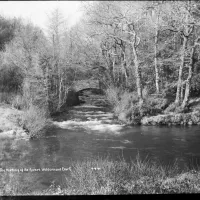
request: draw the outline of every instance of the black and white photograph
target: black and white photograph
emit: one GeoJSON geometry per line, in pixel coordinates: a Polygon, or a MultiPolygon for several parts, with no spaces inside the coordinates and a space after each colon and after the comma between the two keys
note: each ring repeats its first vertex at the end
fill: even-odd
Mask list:
{"type": "Polygon", "coordinates": [[[153,194],[177,194],[200,193],[200,0],[187,0],[185,1],[0,1],[0,196],[30,196],[113,195],[153,194]]]}

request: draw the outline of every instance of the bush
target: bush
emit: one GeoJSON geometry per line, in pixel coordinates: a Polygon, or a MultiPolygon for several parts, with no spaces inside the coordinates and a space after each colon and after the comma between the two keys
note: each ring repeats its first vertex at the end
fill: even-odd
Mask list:
{"type": "Polygon", "coordinates": [[[0,95],[0,103],[4,103],[12,105],[12,107],[13,107],[20,110],[28,108],[30,105],[30,100],[29,100],[24,96],[23,96],[20,94],[15,93],[11,92],[1,92],[0,95]]]}
{"type": "Polygon", "coordinates": [[[26,185],[21,184],[25,178],[33,181],[35,177],[24,177],[22,173],[1,173],[0,179],[1,195],[85,195],[83,194],[91,195],[130,194],[152,194],[175,193],[200,193],[200,172],[193,169],[188,169],[180,170],[176,162],[171,166],[164,167],[146,158],[141,160],[139,153],[135,160],[129,163],[124,160],[112,160],[108,158],[102,159],[103,158],[85,159],[83,161],[71,162],[70,174],[66,176],[64,181],[62,181],[62,188],[60,185],[56,185],[53,181],[51,186],[47,190],[34,191],[31,189],[32,183],[31,181],[26,181],[26,185]]]}
{"type": "Polygon", "coordinates": [[[118,116],[119,120],[123,121],[127,123],[136,124],[140,124],[142,117],[146,116],[150,116],[159,114],[162,112],[162,108],[165,107],[168,101],[166,99],[159,97],[148,96],[148,94],[146,91],[146,95],[144,101],[141,106],[140,104],[139,106],[138,100],[138,96],[136,92],[133,92],[121,91],[117,88],[112,87],[114,88],[110,88],[106,91],[106,95],[108,100],[113,107],[113,110],[116,116],[118,116]]]}
{"type": "Polygon", "coordinates": [[[11,102],[10,103],[12,106],[13,107],[20,110],[25,109],[27,109],[30,105],[30,101],[26,98],[23,96],[19,94],[17,95],[16,95],[13,97],[11,102]]]}
{"type": "Polygon", "coordinates": [[[189,111],[189,107],[182,108],[181,106],[174,102],[172,103],[165,109],[164,113],[171,113],[169,112],[178,113],[185,113],[189,111]]]}
{"type": "Polygon", "coordinates": [[[149,116],[156,115],[162,112],[163,111],[155,106],[151,105],[152,104],[148,102],[150,101],[144,101],[141,106],[139,103],[135,103],[131,105],[131,107],[124,112],[125,114],[126,121],[130,124],[139,124],[141,123],[141,119],[145,116],[149,116]]]}
{"type": "MultiPolygon", "coordinates": [[[[64,194],[74,194],[78,195],[83,194],[133,194],[166,193],[170,193],[171,189],[176,189],[176,192],[184,191],[194,191],[194,187],[191,187],[190,190],[186,187],[184,189],[180,190],[174,187],[170,183],[170,190],[168,190],[167,180],[170,179],[179,173],[179,170],[176,165],[171,168],[166,168],[159,166],[147,159],[141,160],[138,154],[135,160],[130,163],[125,162],[124,160],[114,161],[108,159],[102,159],[88,160],[81,162],[72,163],[71,176],[66,178],[66,185],[63,190],[62,190],[64,194]]],[[[181,185],[180,183],[179,187],[179,189],[181,185]]],[[[184,182],[185,180],[181,181],[184,182]]]]}
{"type": "Polygon", "coordinates": [[[156,96],[149,96],[149,97],[145,99],[146,103],[152,107],[156,107],[155,108],[160,110],[165,109],[168,105],[168,99],[156,96]]]}
{"type": "Polygon", "coordinates": [[[10,104],[12,101],[14,94],[9,92],[0,92],[0,103],[3,103],[10,104]]]}
{"type": "Polygon", "coordinates": [[[126,91],[122,93],[121,92],[119,99],[117,103],[114,107],[114,112],[117,116],[118,115],[121,113],[125,112],[130,108],[132,104],[136,103],[138,100],[137,95],[134,93],[129,93],[126,91]]]}
{"type": "Polygon", "coordinates": [[[111,106],[114,106],[118,104],[119,100],[119,96],[120,92],[119,88],[114,87],[110,87],[106,90],[105,95],[106,93],[106,98],[111,106]]]}
{"type": "Polygon", "coordinates": [[[28,110],[25,110],[23,115],[22,118],[21,126],[29,133],[31,138],[34,137],[38,137],[45,133],[45,132],[49,126],[50,125],[50,121],[47,119],[47,115],[45,110],[44,109],[40,109],[37,107],[33,105],[31,105],[28,110]]]}

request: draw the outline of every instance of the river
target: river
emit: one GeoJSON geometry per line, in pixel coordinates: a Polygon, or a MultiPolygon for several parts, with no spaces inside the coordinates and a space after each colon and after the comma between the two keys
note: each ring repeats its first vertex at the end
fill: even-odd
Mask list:
{"type": "Polygon", "coordinates": [[[146,157],[163,165],[171,165],[176,161],[181,169],[186,165],[191,166],[195,166],[200,163],[200,126],[183,127],[177,126],[166,127],[148,126],[129,126],[121,124],[116,120],[108,108],[104,107],[84,104],[79,106],[74,107],[67,112],[61,114],[53,119],[55,127],[48,131],[46,135],[40,139],[26,140],[2,139],[0,142],[0,150],[1,168],[9,170],[16,169],[23,169],[23,172],[13,172],[19,176],[21,182],[31,185],[30,190],[38,190],[48,188],[53,181],[57,184],[63,185],[65,181],[64,174],[68,174],[71,161],[80,161],[86,158],[104,157],[109,156],[113,159],[123,158],[128,162],[135,159],[138,153],[143,160],[146,157]],[[56,169],[59,171],[53,171],[49,172],[48,169],[56,169]],[[46,172],[41,170],[47,168],[46,172]]]}

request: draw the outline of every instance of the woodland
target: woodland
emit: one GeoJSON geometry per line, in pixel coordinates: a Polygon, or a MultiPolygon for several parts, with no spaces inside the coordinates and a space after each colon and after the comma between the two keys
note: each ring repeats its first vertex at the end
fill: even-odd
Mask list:
{"type": "Polygon", "coordinates": [[[76,81],[87,80],[99,80],[99,86],[103,91],[108,102],[116,116],[123,122],[133,124],[198,124],[200,120],[200,110],[198,106],[198,101],[200,89],[200,22],[200,6],[199,1],[96,1],[94,2],[82,2],[82,7],[84,11],[82,18],[72,27],[68,27],[68,20],[64,18],[59,9],[55,9],[50,15],[45,31],[31,23],[18,18],[10,18],[0,16],[0,102],[8,104],[17,109],[24,111],[24,116],[19,123],[34,134],[46,126],[49,117],[60,110],[66,104],[67,94],[71,91],[77,92],[73,87],[76,81]]]}

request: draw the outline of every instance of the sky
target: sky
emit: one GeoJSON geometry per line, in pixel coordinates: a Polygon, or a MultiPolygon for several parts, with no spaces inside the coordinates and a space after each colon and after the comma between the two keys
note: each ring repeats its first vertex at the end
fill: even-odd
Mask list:
{"type": "Polygon", "coordinates": [[[0,1],[0,15],[1,15],[5,17],[20,17],[26,20],[30,21],[34,24],[39,26],[40,27],[45,31],[48,19],[48,15],[56,8],[60,8],[59,9],[63,14],[65,18],[69,20],[69,25],[71,26],[75,24],[80,18],[82,13],[81,8],[81,2],[79,1],[0,1]]]}

